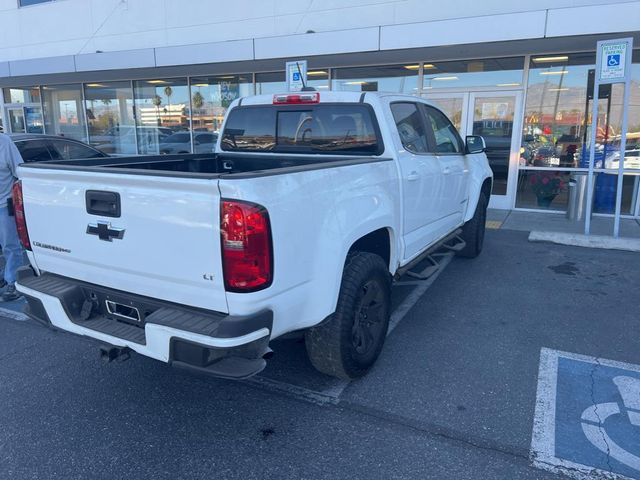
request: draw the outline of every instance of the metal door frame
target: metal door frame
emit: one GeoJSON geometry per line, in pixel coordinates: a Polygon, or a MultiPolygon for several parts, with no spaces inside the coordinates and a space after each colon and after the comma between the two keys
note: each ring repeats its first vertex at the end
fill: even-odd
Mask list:
{"type": "Polygon", "coordinates": [[[494,90],[479,92],[473,91],[469,93],[467,120],[465,132],[472,132],[474,117],[472,113],[477,98],[507,97],[511,97],[515,98],[512,130],[511,145],[509,156],[509,162],[506,195],[498,195],[492,194],[489,203],[489,208],[504,209],[514,209],[518,176],[518,163],[520,151],[520,142],[522,131],[522,126],[523,116],[521,115],[523,106],[522,104],[523,96],[521,91],[507,90],[494,90]]]}
{"type": "Polygon", "coordinates": [[[5,104],[6,119],[7,123],[5,127],[5,133],[27,133],[26,124],[26,114],[24,110],[24,105],[22,104],[17,105],[13,104],[8,104],[10,105],[5,104]],[[23,126],[23,132],[14,132],[10,113],[10,112],[14,110],[20,110],[22,114],[23,126]]]}
{"type": "Polygon", "coordinates": [[[464,92],[434,93],[423,93],[422,97],[428,100],[432,100],[456,98],[462,99],[461,125],[459,131],[460,136],[464,139],[466,135],[468,124],[469,100],[470,94],[469,90],[464,92]]]}
{"type": "Polygon", "coordinates": [[[518,165],[523,117],[522,113],[523,105],[523,92],[519,90],[471,90],[455,92],[440,92],[436,93],[424,92],[422,96],[428,100],[433,100],[455,98],[462,98],[461,125],[460,134],[463,138],[473,130],[473,108],[477,97],[515,97],[514,112],[508,174],[507,190],[505,195],[491,195],[489,203],[490,208],[504,209],[509,210],[514,208],[517,187],[518,165]]]}

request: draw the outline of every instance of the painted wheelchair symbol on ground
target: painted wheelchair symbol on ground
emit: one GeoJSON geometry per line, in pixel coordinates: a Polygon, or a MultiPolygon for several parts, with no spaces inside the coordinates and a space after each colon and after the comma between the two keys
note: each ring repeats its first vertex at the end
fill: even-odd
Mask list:
{"type": "Polygon", "coordinates": [[[640,366],[542,348],[541,355],[536,408],[532,441],[531,456],[535,465],[546,470],[559,471],[575,478],[640,479],[640,366]]]}

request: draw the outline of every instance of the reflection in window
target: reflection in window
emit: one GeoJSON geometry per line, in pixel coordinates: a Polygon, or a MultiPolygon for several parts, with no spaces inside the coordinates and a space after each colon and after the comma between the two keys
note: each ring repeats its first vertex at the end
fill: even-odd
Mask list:
{"type": "Polygon", "coordinates": [[[87,121],[89,129],[89,143],[108,154],[137,154],[136,137],[134,126],[133,99],[130,82],[104,82],[85,84],[85,105],[87,121]]]}
{"type": "MultiPolygon", "coordinates": [[[[226,112],[230,104],[238,98],[253,94],[252,75],[227,75],[212,77],[199,77],[191,78],[191,102],[192,108],[191,119],[194,132],[208,131],[217,133],[221,126],[226,112]]],[[[199,153],[198,144],[194,150],[199,153]]]]}
{"type": "Polygon", "coordinates": [[[435,153],[462,153],[462,143],[458,134],[455,130],[451,122],[445,117],[443,113],[434,108],[429,106],[425,106],[425,110],[427,115],[427,119],[433,131],[435,143],[435,153]]]}
{"type": "MultiPolygon", "coordinates": [[[[520,164],[524,166],[563,167],[588,168],[589,153],[587,149],[590,139],[590,119],[593,108],[593,91],[595,54],[591,53],[533,56],[531,60],[520,164]]],[[[619,159],[624,87],[619,84],[613,86],[602,85],[599,92],[598,117],[598,128],[596,132],[596,148],[594,154],[596,168],[611,168],[619,159]]],[[[634,138],[640,137],[640,102],[634,93],[640,86],[640,52],[636,51],[633,58],[636,63],[632,68],[632,93],[629,107],[628,156],[634,148],[634,138]]],[[[626,168],[633,168],[633,162],[629,162],[626,168]]]]}
{"type": "Polygon", "coordinates": [[[427,153],[427,141],[421,114],[415,103],[403,102],[399,102],[391,104],[391,111],[395,121],[399,136],[404,147],[409,151],[415,153],[427,153]]]}
{"type": "MultiPolygon", "coordinates": [[[[578,167],[580,154],[583,144],[588,137],[588,126],[585,121],[593,107],[587,92],[589,73],[595,62],[595,55],[591,53],[582,54],[533,56],[531,60],[525,114],[524,132],[520,164],[526,166],[549,167],[578,167]]],[[[608,100],[602,100],[599,108],[606,115],[606,104],[608,100]]]]}
{"type": "Polygon", "coordinates": [[[80,159],[97,158],[105,156],[102,152],[82,144],[67,140],[56,140],[58,139],[49,141],[49,146],[52,151],[52,155],[65,160],[72,159],[80,159]]]}
{"type": "Polygon", "coordinates": [[[305,105],[298,109],[285,109],[244,106],[231,111],[226,124],[221,143],[222,150],[271,151],[309,153],[337,153],[362,155],[379,154],[382,146],[377,137],[371,111],[363,105],[342,105],[320,104],[318,105],[305,105]]]}
{"type": "Polygon", "coordinates": [[[286,92],[287,90],[285,72],[271,72],[267,73],[260,73],[256,74],[256,94],[272,94],[286,92]]]}
{"type": "Polygon", "coordinates": [[[86,142],[86,122],[82,99],[82,86],[79,84],[69,85],[43,86],[42,89],[44,108],[44,115],[45,127],[48,134],[59,135],[72,138],[86,142]]]}
{"type": "Polygon", "coordinates": [[[417,94],[418,65],[411,65],[379,66],[337,69],[333,69],[332,90],[341,91],[378,91],[413,94],[417,94]]]}
{"type": "Polygon", "coordinates": [[[445,62],[425,62],[423,66],[424,77],[423,86],[425,92],[435,89],[444,88],[465,88],[483,86],[503,88],[520,86],[522,82],[524,61],[523,57],[513,57],[511,58],[502,58],[478,60],[469,60],[445,62]]]}
{"type": "Polygon", "coordinates": [[[16,103],[25,104],[34,103],[39,104],[40,100],[40,89],[37,87],[25,87],[23,88],[4,88],[4,99],[5,103],[16,103]]]}
{"type": "Polygon", "coordinates": [[[435,105],[444,112],[447,117],[448,117],[459,132],[462,131],[462,120],[463,102],[463,98],[459,96],[450,96],[452,97],[440,98],[429,98],[429,102],[435,105]]]}
{"type": "MultiPolygon", "coordinates": [[[[153,79],[134,82],[136,119],[137,126],[138,150],[139,154],[160,154],[161,145],[166,137],[177,131],[188,131],[189,127],[188,113],[189,109],[189,91],[186,78],[181,79],[153,79]]],[[[190,144],[187,151],[191,151],[190,144]]]]}

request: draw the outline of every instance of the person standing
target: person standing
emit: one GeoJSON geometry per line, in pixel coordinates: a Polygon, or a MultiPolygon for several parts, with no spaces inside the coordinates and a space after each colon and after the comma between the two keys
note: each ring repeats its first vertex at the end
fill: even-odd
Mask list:
{"type": "Polygon", "coordinates": [[[15,300],[21,296],[15,287],[17,269],[23,264],[23,250],[20,243],[13,213],[9,207],[9,200],[12,194],[12,187],[17,178],[17,166],[24,162],[17,148],[9,136],[5,134],[0,134],[0,244],[5,259],[4,278],[0,283],[0,287],[6,285],[6,289],[1,298],[4,302],[15,300]]]}

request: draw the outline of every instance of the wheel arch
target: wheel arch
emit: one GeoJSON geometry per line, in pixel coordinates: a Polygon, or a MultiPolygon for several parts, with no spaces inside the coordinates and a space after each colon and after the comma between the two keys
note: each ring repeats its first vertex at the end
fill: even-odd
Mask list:
{"type": "Polygon", "coordinates": [[[492,189],[493,178],[489,176],[484,178],[482,182],[475,183],[471,186],[469,194],[469,201],[467,210],[465,216],[464,221],[466,222],[470,220],[473,216],[475,212],[478,202],[480,194],[485,196],[489,202],[492,189]]]}
{"type": "Polygon", "coordinates": [[[361,237],[353,242],[347,253],[347,257],[351,253],[357,251],[372,253],[380,256],[388,267],[391,273],[392,267],[392,260],[394,260],[392,253],[392,237],[393,235],[391,229],[387,227],[383,227],[373,231],[361,237]]]}

